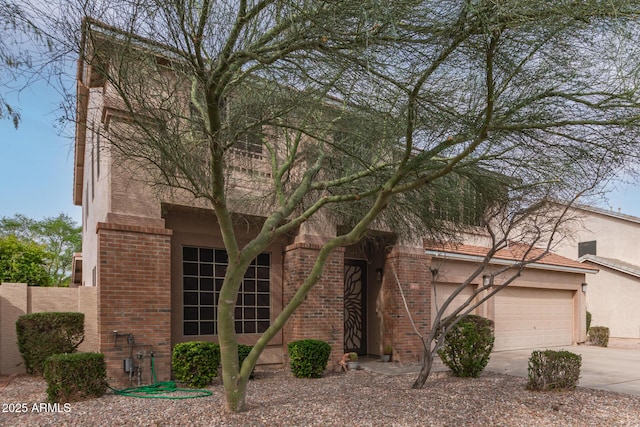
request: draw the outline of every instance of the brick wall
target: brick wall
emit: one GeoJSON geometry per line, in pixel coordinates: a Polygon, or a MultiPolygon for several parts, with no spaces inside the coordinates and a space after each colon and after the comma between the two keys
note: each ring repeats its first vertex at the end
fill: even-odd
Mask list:
{"type": "Polygon", "coordinates": [[[98,239],[98,330],[100,351],[106,355],[108,381],[112,386],[123,387],[130,385],[129,376],[123,369],[123,359],[133,356],[134,362],[142,367],[142,384],[152,383],[150,372],[150,351],[154,354],[157,380],[164,381],[170,379],[171,341],[171,275],[171,229],[100,223],[97,227],[98,239]],[[133,345],[129,345],[127,338],[130,333],[133,338],[133,345]],[[144,356],[141,360],[136,357],[139,353],[144,356]],[[114,337],[114,331],[118,331],[118,337],[114,337]]]}
{"type": "Polygon", "coordinates": [[[411,318],[420,334],[425,334],[429,331],[431,314],[431,280],[430,265],[432,257],[399,247],[395,247],[386,259],[382,289],[384,300],[384,336],[390,338],[393,349],[393,357],[395,361],[407,363],[420,362],[423,352],[423,346],[411,323],[411,318]],[[407,313],[398,284],[399,280],[411,317],[407,313]]]}
{"type": "MultiPolygon", "coordinates": [[[[289,342],[302,339],[319,339],[327,342],[333,347],[328,368],[332,368],[343,355],[344,305],[344,250],[338,249],[329,256],[321,279],[312,289],[303,303],[291,317],[284,328],[283,334],[285,349],[289,342]]],[[[283,300],[285,305],[290,301],[298,287],[308,276],[317,258],[321,246],[316,244],[302,243],[296,243],[285,248],[284,267],[283,300]]]]}

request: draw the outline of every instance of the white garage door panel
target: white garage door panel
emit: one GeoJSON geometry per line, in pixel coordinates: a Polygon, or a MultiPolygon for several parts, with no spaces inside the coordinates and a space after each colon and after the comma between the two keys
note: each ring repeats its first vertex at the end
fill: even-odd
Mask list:
{"type": "Polygon", "coordinates": [[[496,333],[495,350],[505,350],[531,348],[571,345],[573,341],[573,291],[523,288],[506,288],[495,296],[495,317],[496,333]]]}
{"type": "MultiPolygon", "coordinates": [[[[436,303],[439,310],[446,300],[456,289],[459,285],[454,284],[434,283],[435,293],[435,297],[431,300],[436,303]]],[[[445,310],[445,315],[448,315],[466,301],[473,292],[473,286],[468,286],[458,295],[454,299],[447,310],[445,310]]],[[[432,321],[435,316],[437,306],[432,304],[432,321]]]]}

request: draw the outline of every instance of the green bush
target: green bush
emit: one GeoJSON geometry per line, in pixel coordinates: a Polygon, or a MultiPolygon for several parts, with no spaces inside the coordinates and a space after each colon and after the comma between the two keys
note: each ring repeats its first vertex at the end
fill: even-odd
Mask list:
{"type": "Polygon", "coordinates": [[[586,311],[586,329],[587,333],[589,332],[592,318],[592,314],[588,311],[586,311]]]}
{"type": "Polygon", "coordinates": [[[603,347],[607,347],[609,339],[610,331],[608,327],[596,326],[592,326],[589,331],[589,336],[590,340],[593,345],[603,347]]]}
{"type": "Polygon", "coordinates": [[[46,359],[44,363],[44,377],[47,383],[47,394],[49,402],[59,402],[63,403],[81,400],[93,397],[99,397],[105,394],[107,387],[104,355],[99,353],[74,353],[72,354],[55,354],[46,359]]]}
{"type": "MultiPolygon", "coordinates": [[[[239,365],[241,366],[243,362],[246,358],[253,348],[254,347],[246,345],[240,344],[238,344],[238,353],[239,365]]],[[[250,378],[254,378],[254,374],[255,366],[250,375],[250,378]]]]}
{"type": "Polygon", "coordinates": [[[444,364],[451,370],[454,376],[461,377],[471,377],[475,378],[480,375],[488,363],[494,342],[494,321],[475,315],[467,315],[464,319],[459,322],[446,334],[443,346],[438,352],[439,355],[444,364]]]}
{"type": "Polygon", "coordinates": [[[44,363],[47,358],[55,354],[68,353],[73,353],[84,338],[84,313],[54,312],[43,312],[24,315],[19,317],[16,322],[16,328],[19,350],[23,358],[27,372],[31,374],[41,375],[44,371],[44,363]]]}
{"type": "Polygon", "coordinates": [[[531,390],[547,390],[551,389],[560,390],[573,390],[577,385],[579,380],[582,357],[569,351],[537,350],[532,352],[528,365],[528,376],[529,380],[527,388],[531,390]]]}
{"type": "Polygon", "coordinates": [[[194,341],[177,344],[173,349],[172,360],[172,367],[175,378],[191,387],[197,388],[206,386],[210,384],[213,378],[217,376],[220,363],[220,352],[219,345],[211,342],[194,341]]]}
{"type": "Polygon", "coordinates": [[[308,339],[291,342],[287,345],[292,373],[299,378],[320,378],[327,365],[331,351],[331,346],[326,342],[318,340],[308,339]]]}

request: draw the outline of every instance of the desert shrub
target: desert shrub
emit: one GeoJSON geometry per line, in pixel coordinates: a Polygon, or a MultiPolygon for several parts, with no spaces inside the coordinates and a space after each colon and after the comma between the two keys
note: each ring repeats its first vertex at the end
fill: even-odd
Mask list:
{"type": "Polygon", "coordinates": [[[84,338],[84,313],[58,312],[40,312],[20,316],[16,322],[16,328],[19,350],[23,358],[27,372],[31,374],[42,375],[44,371],[44,363],[47,358],[55,354],[68,353],[73,353],[84,338]]]}
{"type": "Polygon", "coordinates": [[[446,334],[443,346],[438,352],[441,359],[446,366],[448,366],[454,376],[461,377],[478,377],[482,372],[488,363],[494,342],[494,321],[475,315],[467,315],[464,319],[459,322],[446,334]]]}
{"type": "Polygon", "coordinates": [[[172,367],[175,378],[191,387],[203,387],[209,385],[213,379],[218,373],[218,368],[220,364],[220,352],[219,345],[211,342],[195,341],[176,344],[172,354],[172,367]]]}
{"type": "Polygon", "coordinates": [[[579,380],[582,357],[569,351],[537,350],[532,352],[528,365],[528,380],[527,388],[531,390],[547,390],[551,389],[560,390],[573,390],[577,385],[579,380]]]}
{"type": "Polygon", "coordinates": [[[74,353],[72,354],[55,354],[46,359],[44,363],[44,377],[47,383],[47,394],[49,402],[71,402],[104,395],[107,388],[106,375],[106,369],[104,355],[100,353],[74,353]]]}
{"type": "Polygon", "coordinates": [[[586,329],[587,333],[589,332],[592,318],[592,314],[588,311],[586,311],[586,329]]]}
{"type": "Polygon", "coordinates": [[[317,378],[321,377],[323,372],[327,365],[331,351],[331,346],[324,341],[309,339],[292,342],[288,344],[288,350],[290,361],[291,370],[294,375],[299,378],[317,378]]]}
{"type": "MultiPolygon", "coordinates": [[[[238,357],[240,366],[241,366],[243,362],[251,351],[253,347],[248,345],[238,344],[238,357]]],[[[250,375],[250,378],[253,378],[254,374],[255,366],[250,375]]]]}
{"type": "Polygon", "coordinates": [[[603,347],[607,347],[608,345],[610,331],[608,327],[598,326],[592,326],[589,331],[589,336],[590,340],[593,345],[603,347]]]}

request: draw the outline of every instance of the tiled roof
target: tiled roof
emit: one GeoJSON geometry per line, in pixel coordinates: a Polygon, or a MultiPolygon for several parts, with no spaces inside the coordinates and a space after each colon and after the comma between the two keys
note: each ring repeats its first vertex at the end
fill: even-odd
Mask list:
{"type": "Polygon", "coordinates": [[[595,264],[612,269],[617,270],[630,275],[640,278],[640,266],[634,265],[626,262],[611,258],[607,258],[588,254],[579,259],[580,262],[587,262],[595,264]]]}
{"type": "MultiPolygon", "coordinates": [[[[526,259],[540,265],[574,268],[584,270],[590,270],[597,272],[597,268],[559,255],[552,252],[545,253],[544,249],[534,247],[527,253],[529,246],[522,244],[513,243],[495,253],[492,259],[510,261],[514,262],[521,261],[526,255],[526,259]]],[[[447,253],[472,256],[485,257],[490,248],[465,244],[443,243],[425,243],[425,249],[447,253]]]]}

